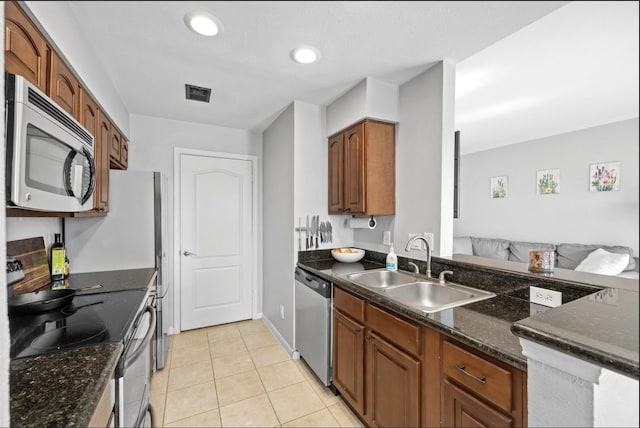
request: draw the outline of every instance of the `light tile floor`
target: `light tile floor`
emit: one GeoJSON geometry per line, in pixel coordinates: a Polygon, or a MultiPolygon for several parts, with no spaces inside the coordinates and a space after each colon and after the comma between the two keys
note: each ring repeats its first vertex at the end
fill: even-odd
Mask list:
{"type": "Polygon", "coordinates": [[[153,375],[151,385],[151,401],[156,417],[155,426],[162,427],[363,427],[361,423],[339,397],[335,395],[319,381],[303,360],[293,360],[284,350],[262,320],[250,320],[188,331],[171,337],[171,345],[166,367],[153,375]]]}

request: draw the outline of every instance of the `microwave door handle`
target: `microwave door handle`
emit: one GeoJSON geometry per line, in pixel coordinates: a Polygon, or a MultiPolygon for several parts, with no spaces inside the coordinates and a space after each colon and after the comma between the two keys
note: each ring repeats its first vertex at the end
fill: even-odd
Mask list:
{"type": "Polygon", "coordinates": [[[72,174],[71,168],[73,160],[76,155],[76,151],[70,151],[65,160],[63,168],[65,190],[69,196],[76,196],[73,191],[72,174]]]}
{"type": "Polygon", "coordinates": [[[88,189],[86,193],[82,196],[81,203],[83,204],[90,198],[94,191],[96,183],[96,166],[95,161],[93,157],[89,151],[85,148],[82,149],[84,153],[89,162],[89,170],[90,168],[89,180],[90,180],[88,189]]]}

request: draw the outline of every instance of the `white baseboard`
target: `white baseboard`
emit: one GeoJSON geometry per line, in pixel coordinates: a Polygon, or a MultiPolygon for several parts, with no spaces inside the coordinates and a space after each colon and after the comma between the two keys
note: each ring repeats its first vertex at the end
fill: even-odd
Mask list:
{"type": "Polygon", "coordinates": [[[293,359],[294,354],[294,350],[281,335],[275,327],[268,318],[262,315],[262,319],[283,347],[289,356],[290,355],[293,359]]]}

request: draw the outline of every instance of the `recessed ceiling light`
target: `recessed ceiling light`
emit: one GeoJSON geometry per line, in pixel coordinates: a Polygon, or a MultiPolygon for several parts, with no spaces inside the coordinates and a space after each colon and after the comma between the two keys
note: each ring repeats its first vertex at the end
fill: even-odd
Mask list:
{"type": "Polygon", "coordinates": [[[292,59],[296,62],[304,64],[308,64],[316,62],[320,59],[320,52],[317,48],[310,46],[302,46],[291,51],[290,55],[292,59]]]}
{"type": "Polygon", "coordinates": [[[222,34],[224,28],[220,20],[211,14],[204,12],[193,11],[186,14],[184,18],[185,23],[190,29],[199,34],[206,36],[214,36],[222,34]]]}

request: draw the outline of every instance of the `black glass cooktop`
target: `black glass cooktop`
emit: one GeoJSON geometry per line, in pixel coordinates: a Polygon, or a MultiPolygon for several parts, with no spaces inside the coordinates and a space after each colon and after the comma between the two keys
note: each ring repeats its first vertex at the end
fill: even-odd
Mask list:
{"type": "Polygon", "coordinates": [[[38,355],[90,345],[124,341],[131,332],[135,318],[142,306],[146,296],[146,290],[129,290],[115,292],[85,295],[76,295],[70,304],[60,309],[36,314],[10,316],[11,343],[10,358],[19,358],[38,355]]]}

